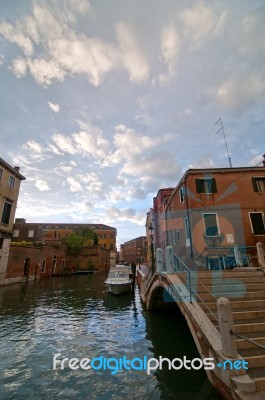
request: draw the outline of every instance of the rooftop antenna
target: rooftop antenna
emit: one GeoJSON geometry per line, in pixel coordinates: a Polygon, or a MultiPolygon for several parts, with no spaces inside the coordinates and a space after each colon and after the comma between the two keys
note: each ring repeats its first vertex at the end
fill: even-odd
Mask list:
{"type": "Polygon", "coordinates": [[[217,134],[222,131],[224,138],[226,148],[227,152],[227,154],[229,162],[230,168],[232,168],[232,164],[230,155],[228,149],[228,147],[225,134],[222,121],[221,116],[215,124],[216,126],[219,122],[221,126],[221,127],[216,134],[217,134]]]}

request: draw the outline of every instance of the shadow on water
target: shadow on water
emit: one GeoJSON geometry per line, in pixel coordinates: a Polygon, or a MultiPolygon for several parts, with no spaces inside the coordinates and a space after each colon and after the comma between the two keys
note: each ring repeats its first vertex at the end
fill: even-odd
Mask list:
{"type": "MultiPolygon", "coordinates": [[[[146,312],[146,318],[148,338],[152,341],[154,357],[158,359],[160,355],[171,360],[178,358],[183,359],[184,355],[189,360],[200,357],[186,321],[178,307],[169,310],[151,311],[146,312]]],[[[199,370],[187,370],[184,368],[177,370],[169,370],[165,362],[165,367],[155,372],[161,394],[161,399],[166,400],[223,400],[223,397],[216,391],[208,380],[206,373],[203,369],[199,370]]]]}

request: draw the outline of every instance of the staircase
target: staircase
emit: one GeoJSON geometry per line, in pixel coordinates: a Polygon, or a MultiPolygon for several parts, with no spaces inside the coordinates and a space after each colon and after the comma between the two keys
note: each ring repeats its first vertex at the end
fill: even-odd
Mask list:
{"type": "Polygon", "coordinates": [[[217,312],[217,299],[220,297],[225,297],[229,299],[231,303],[234,322],[234,332],[250,340],[254,341],[264,348],[260,347],[237,336],[237,341],[238,353],[244,360],[248,362],[248,374],[255,383],[257,392],[264,391],[264,397],[259,397],[265,399],[265,277],[263,271],[252,268],[246,268],[244,271],[241,269],[230,271],[221,271],[217,274],[210,272],[199,272],[191,278],[192,291],[201,307],[217,329],[219,331],[219,326],[217,312]]]}

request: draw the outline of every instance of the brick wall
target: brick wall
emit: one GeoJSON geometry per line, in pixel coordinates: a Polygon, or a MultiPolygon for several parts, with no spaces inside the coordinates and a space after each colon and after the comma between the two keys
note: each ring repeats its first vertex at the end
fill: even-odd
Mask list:
{"type": "Polygon", "coordinates": [[[22,277],[27,272],[25,268],[25,261],[29,266],[28,275],[35,275],[36,268],[37,266],[37,276],[43,278],[50,277],[52,273],[55,274],[69,273],[73,270],[79,269],[88,270],[107,271],[110,266],[110,251],[99,246],[92,246],[83,248],[81,255],[77,257],[72,256],[67,253],[66,249],[58,242],[51,245],[47,245],[40,247],[11,246],[10,249],[8,262],[6,272],[4,271],[3,275],[7,279],[11,278],[22,277]]]}

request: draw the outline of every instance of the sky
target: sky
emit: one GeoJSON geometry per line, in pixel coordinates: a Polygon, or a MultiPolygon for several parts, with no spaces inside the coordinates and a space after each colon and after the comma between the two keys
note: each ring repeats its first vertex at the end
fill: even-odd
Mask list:
{"type": "Polygon", "coordinates": [[[233,167],[257,165],[265,152],[264,140],[265,124],[265,2],[261,0],[214,0],[210,1],[174,0],[0,0],[0,156],[11,165],[19,167],[26,180],[22,181],[16,216],[31,222],[101,223],[117,227],[117,244],[145,235],[146,214],[152,206],[152,200],[161,187],[175,187],[187,168],[229,167],[225,144],[220,123],[214,125],[221,117],[233,167]]]}

